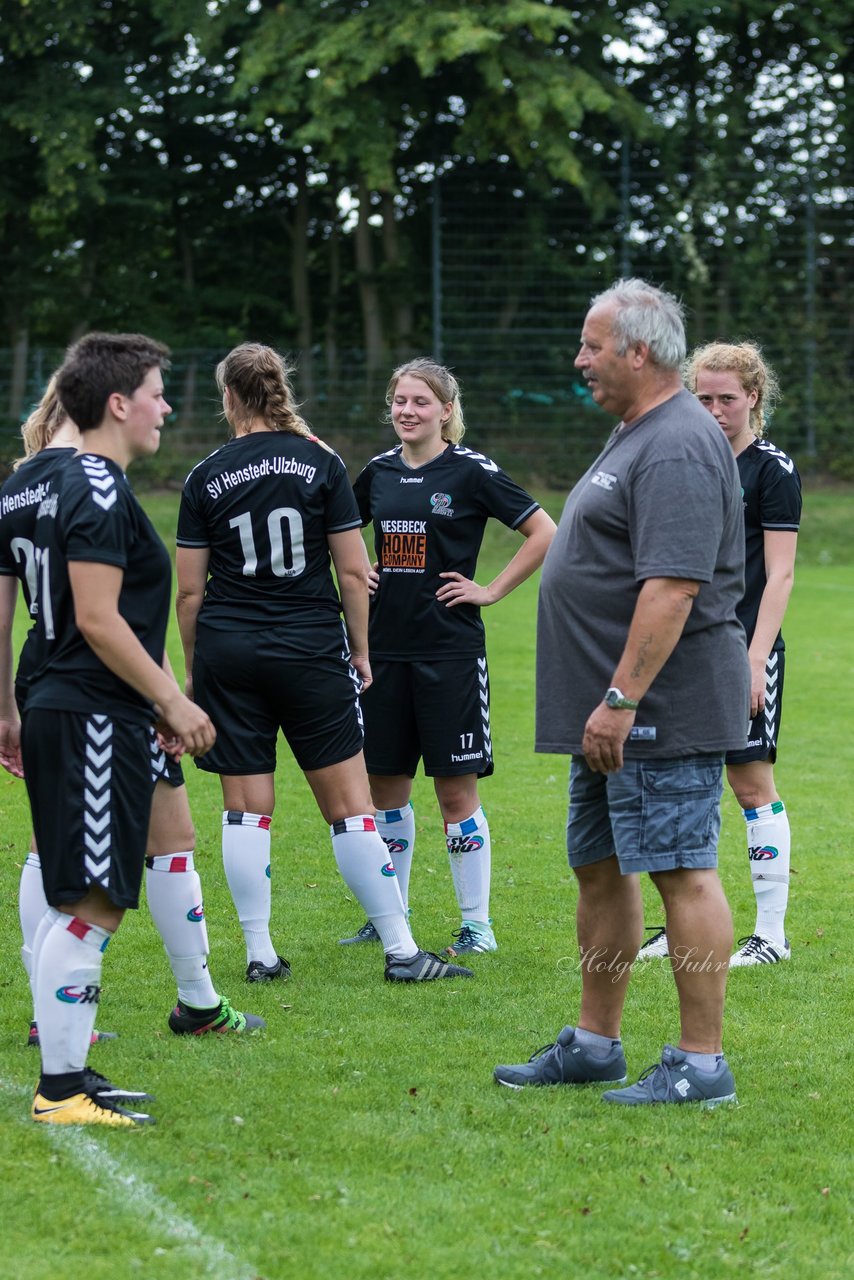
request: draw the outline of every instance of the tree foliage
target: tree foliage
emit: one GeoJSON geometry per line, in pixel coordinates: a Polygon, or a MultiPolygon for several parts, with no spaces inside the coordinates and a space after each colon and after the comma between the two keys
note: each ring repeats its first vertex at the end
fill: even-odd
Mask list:
{"type": "Polygon", "coordinates": [[[429,346],[433,197],[437,178],[451,195],[442,220],[444,243],[465,248],[464,293],[445,300],[449,324],[480,302],[479,342],[486,349],[523,330],[569,325],[548,311],[551,285],[569,293],[595,271],[646,270],[687,295],[698,333],[752,329],[758,310],[767,326],[835,351],[834,378],[846,374],[844,343],[854,327],[848,272],[850,253],[852,15],[847,0],[801,5],[789,0],[678,0],[582,5],[569,0],[204,0],[0,0],[0,232],[5,268],[4,321],[19,360],[10,399],[20,401],[27,342],[62,345],[80,329],[96,325],[146,327],[185,347],[219,348],[246,334],[296,349],[307,395],[347,377],[357,348],[369,374],[383,372],[389,359],[429,346]],[[808,217],[818,218],[813,263],[803,249],[808,217]]]}

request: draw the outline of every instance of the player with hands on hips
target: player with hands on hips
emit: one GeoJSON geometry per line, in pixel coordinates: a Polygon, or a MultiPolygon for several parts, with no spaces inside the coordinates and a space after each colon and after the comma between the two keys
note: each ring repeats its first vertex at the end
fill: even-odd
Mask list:
{"type": "MultiPolygon", "coordinates": [[[[490,458],[461,444],[464,425],[458,382],[447,368],[422,357],[402,365],[393,372],[385,396],[398,445],[368,463],[353,485],[363,525],[372,524],[376,557],[368,637],[375,682],[363,698],[366,740],[365,753],[379,828],[388,846],[407,903],[416,832],[410,791],[420,758],[433,782],[442,817],[460,921],[448,954],[474,954],[497,950],[490,914],[491,844],[489,825],[479,797],[478,780],[493,773],[488,669],[481,609],[501,600],[540,567],[556,527],[547,513],[490,458]],[[483,587],[474,578],[486,523],[493,517],[521,535],[522,544],[493,581],[483,587]]],[[[343,944],[376,939],[369,922],[343,944]]]]}

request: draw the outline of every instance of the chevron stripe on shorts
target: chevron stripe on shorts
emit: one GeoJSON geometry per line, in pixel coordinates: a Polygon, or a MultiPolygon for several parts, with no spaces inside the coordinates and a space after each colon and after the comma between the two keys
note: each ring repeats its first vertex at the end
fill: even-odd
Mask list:
{"type": "Polygon", "coordinates": [[[106,715],[91,715],[85,721],[85,753],[83,807],[84,833],[84,868],[87,879],[105,888],[109,886],[112,855],[111,816],[113,754],[113,724],[106,715]]]}
{"type": "Polygon", "coordinates": [[[492,752],[491,729],[489,695],[489,681],[486,657],[477,659],[478,675],[478,690],[480,702],[485,764],[492,761],[492,752]]]}

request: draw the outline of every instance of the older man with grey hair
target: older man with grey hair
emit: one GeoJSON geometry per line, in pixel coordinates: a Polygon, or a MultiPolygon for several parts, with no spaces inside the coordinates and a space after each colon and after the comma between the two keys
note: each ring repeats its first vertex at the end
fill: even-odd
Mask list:
{"type": "Polygon", "coordinates": [[[724,752],[743,745],[749,714],[749,670],[744,633],[735,615],[743,590],[743,521],[739,480],[731,450],[716,423],[683,386],[679,371],[685,352],[683,314],[677,299],[641,280],[622,280],[591,301],[576,361],[597,404],[620,419],[604,450],[571,492],[544,564],[539,599],[537,675],[537,751],[572,754],[567,850],[579,889],[577,921],[582,987],[579,1020],[524,1064],[495,1068],[497,1082],[509,1086],[624,1082],[628,1073],[620,1035],[623,1005],[642,934],[641,872],[649,873],[662,899],[680,1010],[681,1036],[633,1086],[603,1093],[604,1101],[629,1105],[690,1102],[711,1106],[736,1100],[734,1079],[722,1051],[722,1017],[733,924],[716,868],[724,752]]]}

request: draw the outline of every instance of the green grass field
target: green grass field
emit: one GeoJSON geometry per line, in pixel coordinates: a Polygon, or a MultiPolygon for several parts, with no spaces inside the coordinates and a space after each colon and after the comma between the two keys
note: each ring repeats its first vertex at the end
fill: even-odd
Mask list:
{"type": "MultiPolygon", "coordinates": [[[[24,784],[2,775],[0,926],[6,940],[0,1037],[1,1213],[5,1224],[0,1275],[25,1280],[56,1276],[294,1280],[443,1280],[472,1274],[498,1280],[545,1276],[703,1280],[750,1276],[845,1280],[854,1273],[851,1184],[852,951],[850,917],[854,815],[848,788],[854,763],[854,504],[850,493],[808,494],[796,586],[785,630],[789,647],[783,741],[777,779],[794,827],[789,965],[732,973],[724,1042],[738,1085],[738,1108],[611,1108],[592,1090],[507,1091],[490,1079],[495,1062],[522,1060],[575,1018],[580,982],[574,935],[575,891],[563,851],[567,759],[532,753],[535,582],[526,584],[487,615],[497,770],[481,789],[493,835],[493,912],[500,951],[477,959],[475,980],[407,988],[383,983],[381,950],[335,944],[363,919],[336,873],[326,829],[286,748],[282,748],[273,841],[274,937],[294,968],[290,983],[247,988],[242,940],[221,870],[219,784],[188,764],[185,770],[197,829],[214,979],[237,1005],[267,1017],[268,1031],[248,1039],[178,1040],[165,1026],[174,991],[163,949],[145,910],[129,914],[105,961],[99,1025],[121,1036],[92,1050],[91,1064],[118,1081],[154,1091],[157,1126],[132,1133],[38,1129],[27,1117],[38,1058],[24,1043],[31,1005],[18,950],[17,882],[30,831],[24,784]]],[[[422,946],[444,948],[457,921],[440,820],[424,778],[415,783],[419,841],[413,872],[413,929],[422,946]]],[[[665,966],[655,961],[634,974],[622,1029],[632,1078],[659,1057],[662,1042],[678,1037],[674,986],[665,966]]],[[[753,906],[740,813],[727,794],[720,861],[739,936],[752,930],[753,906]]],[[[485,542],[479,578],[487,581],[515,547],[514,537],[496,528],[485,542]]],[[[170,543],[177,499],[166,495],[145,501],[170,543]]],[[[648,885],[648,924],[662,919],[648,885]]],[[[172,634],[172,661],[182,669],[176,632],[172,634]]],[[[546,503],[557,515],[563,499],[551,494],[546,503]]]]}

